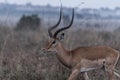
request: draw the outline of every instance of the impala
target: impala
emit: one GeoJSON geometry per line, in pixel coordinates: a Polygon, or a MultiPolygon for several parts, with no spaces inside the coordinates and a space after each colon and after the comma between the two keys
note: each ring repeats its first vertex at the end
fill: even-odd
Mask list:
{"type": "Polygon", "coordinates": [[[115,70],[115,67],[118,61],[119,57],[119,51],[116,50],[110,47],[104,46],[99,46],[83,47],[78,47],[72,50],[68,50],[62,45],[61,40],[64,39],[64,33],[62,33],[59,37],[58,35],[61,31],[65,30],[71,27],[73,23],[74,19],[74,8],[72,11],[72,19],[69,25],[60,29],[58,29],[53,35],[52,30],[54,29],[60,24],[62,13],[62,7],[60,10],[60,16],[59,20],[56,25],[48,29],[49,37],[50,37],[48,43],[44,49],[44,51],[53,51],[53,50],[57,52],[57,54],[56,52],[57,57],[62,64],[67,67],[71,70],[71,73],[68,79],[69,80],[75,80],[77,77],[79,73],[83,73],[85,79],[88,80],[89,80],[89,77],[88,77],[86,72],[89,71],[93,70],[98,69],[104,68],[105,72],[106,72],[109,79],[110,80],[115,80],[115,76],[114,75],[118,76],[119,78],[120,76],[115,70]]]}

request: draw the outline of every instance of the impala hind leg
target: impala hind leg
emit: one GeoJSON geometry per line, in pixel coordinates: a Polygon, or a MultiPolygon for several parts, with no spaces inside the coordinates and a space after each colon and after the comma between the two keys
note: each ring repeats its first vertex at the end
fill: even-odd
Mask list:
{"type": "Polygon", "coordinates": [[[118,77],[119,78],[120,78],[120,74],[118,72],[114,71],[114,75],[118,77]]]}
{"type": "Polygon", "coordinates": [[[105,65],[105,70],[107,77],[108,80],[115,80],[115,74],[114,76],[115,67],[112,63],[111,65],[105,65]]]}
{"type": "Polygon", "coordinates": [[[75,69],[75,71],[74,69],[70,75],[71,76],[67,79],[70,80],[75,80],[79,74],[81,72],[77,69],[75,69]]]}
{"type": "Polygon", "coordinates": [[[87,72],[84,72],[83,75],[85,80],[90,80],[90,78],[88,76],[87,72]]]}

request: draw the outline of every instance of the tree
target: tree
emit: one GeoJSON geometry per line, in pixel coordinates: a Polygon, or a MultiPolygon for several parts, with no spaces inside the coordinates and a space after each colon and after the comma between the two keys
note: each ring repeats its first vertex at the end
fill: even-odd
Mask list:
{"type": "Polygon", "coordinates": [[[22,29],[27,30],[25,29],[35,30],[39,28],[41,24],[41,19],[37,16],[39,15],[34,14],[34,15],[27,16],[23,15],[18,22],[16,28],[14,29],[19,30],[24,30],[22,29]]]}

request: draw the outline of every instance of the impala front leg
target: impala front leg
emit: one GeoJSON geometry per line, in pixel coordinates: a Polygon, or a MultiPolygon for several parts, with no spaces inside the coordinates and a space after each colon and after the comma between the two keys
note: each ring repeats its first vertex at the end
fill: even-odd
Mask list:
{"type": "Polygon", "coordinates": [[[75,80],[80,72],[80,70],[76,69],[74,69],[70,75],[71,76],[67,79],[70,80],[75,80]]]}

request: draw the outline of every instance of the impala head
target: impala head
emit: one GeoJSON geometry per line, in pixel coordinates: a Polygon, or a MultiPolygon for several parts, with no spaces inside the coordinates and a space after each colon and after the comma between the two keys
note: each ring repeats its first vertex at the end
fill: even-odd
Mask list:
{"type": "Polygon", "coordinates": [[[69,28],[70,28],[73,23],[74,17],[74,10],[73,8],[72,15],[72,19],[69,25],[60,29],[58,29],[53,35],[52,32],[53,28],[54,29],[60,24],[62,15],[62,7],[60,10],[60,17],[56,25],[52,27],[51,27],[48,29],[49,39],[47,44],[45,48],[44,49],[44,50],[49,51],[54,51],[56,47],[58,44],[58,42],[59,44],[61,40],[64,39],[64,33],[62,33],[59,37],[58,35],[60,32],[69,28]]]}

